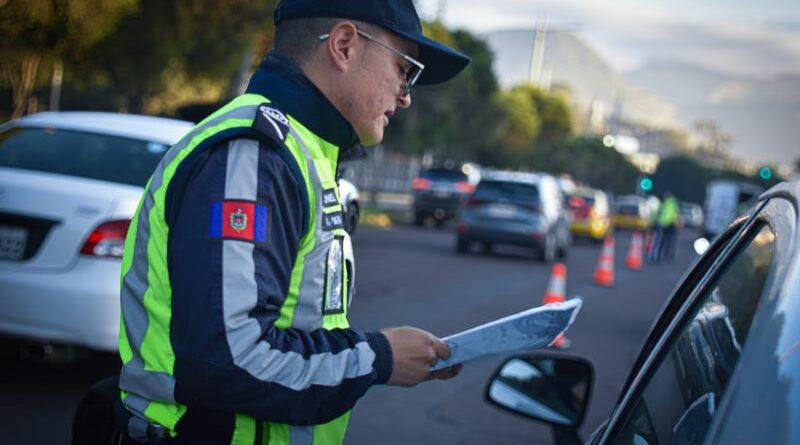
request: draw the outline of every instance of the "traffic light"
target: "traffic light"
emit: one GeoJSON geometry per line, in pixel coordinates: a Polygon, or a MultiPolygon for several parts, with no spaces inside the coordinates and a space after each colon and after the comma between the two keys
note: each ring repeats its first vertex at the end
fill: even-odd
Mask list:
{"type": "Polygon", "coordinates": [[[639,186],[643,191],[648,192],[652,190],[653,188],[653,180],[649,177],[645,177],[640,180],[639,185],[639,186]]]}
{"type": "Polygon", "coordinates": [[[760,178],[766,181],[767,180],[771,179],[773,175],[772,171],[770,167],[764,166],[759,170],[759,174],[760,178]]]}

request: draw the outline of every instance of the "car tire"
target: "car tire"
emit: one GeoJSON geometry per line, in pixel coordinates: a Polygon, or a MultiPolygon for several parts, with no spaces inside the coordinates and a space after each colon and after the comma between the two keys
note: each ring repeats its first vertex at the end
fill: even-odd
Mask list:
{"type": "Polygon", "coordinates": [[[548,234],[545,238],[543,247],[540,256],[540,260],[547,264],[551,263],[555,261],[558,254],[558,247],[556,244],[556,240],[554,235],[548,234]]]}
{"type": "Polygon", "coordinates": [[[357,230],[360,219],[360,212],[358,204],[352,201],[349,206],[345,223],[345,230],[351,237],[354,236],[357,230]]]}
{"type": "Polygon", "coordinates": [[[459,236],[458,238],[457,236],[456,247],[456,251],[459,253],[468,253],[469,249],[469,244],[470,244],[468,240],[459,236]]]}

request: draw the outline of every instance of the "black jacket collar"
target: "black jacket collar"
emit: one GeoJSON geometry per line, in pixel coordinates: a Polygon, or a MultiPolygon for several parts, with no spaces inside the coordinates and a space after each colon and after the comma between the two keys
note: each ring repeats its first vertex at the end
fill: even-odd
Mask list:
{"type": "Polygon", "coordinates": [[[299,67],[292,59],[273,50],[269,53],[251,78],[246,92],[262,95],[270,99],[278,109],[294,117],[315,134],[327,141],[339,147],[339,160],[344,160],[362,157],[364,149],[359,144],[359,139],[352,126],[330,102],[327,98],[305,75],[299,67]]]}

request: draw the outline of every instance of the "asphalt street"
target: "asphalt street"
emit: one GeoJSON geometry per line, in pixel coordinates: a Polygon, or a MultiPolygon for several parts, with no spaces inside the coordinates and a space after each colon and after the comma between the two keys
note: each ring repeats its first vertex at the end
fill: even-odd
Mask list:
{"type": "MultiPolygon", "coordinates": [[[[400,325],[416,326],[443,336],[541,304],[550,270],[525,250],[499,248],[490,254],[478,252],[462,255],[455,253],[453,234],[447,231],[410,228],[381,229],[362,227],[356,237],[357,289],[350,316],[352,326],[367,330],[400,325]]],[[[630,236],[621,233],[617,238],[616,285],[610,289],[593,286],[591,279],[600,246],[584,242],[573,245],[566,263],[568,267],[567,295],[584,297],[584,308],[568,334],[572,342],[571,353],[588,358],[595,366],[595,382],[591,404],[582,432],[587,435],[608,415],[656,313],[693,258],[690,233],[681,235],[678,260],[674,264],[646,265],[642,272],[627,271],[622,264],[630,236]]],[[[414,388],[373,387],[357,405],[352,416],[346,444],[484,444],[551,443],[548,427],[499,411],[482,400],[486,381],[503,360],[502,356],[468,364],[457,378],[449,381],[429,382],[414,388]]],[[[61,365],[20,358],[12,344],[0,348],[0,419],[0,444],[68,444],[71,420],[77,401],[90,383],[117,372],[119,365],[115,355],[93,354],[69,365],[61,365]]]]}

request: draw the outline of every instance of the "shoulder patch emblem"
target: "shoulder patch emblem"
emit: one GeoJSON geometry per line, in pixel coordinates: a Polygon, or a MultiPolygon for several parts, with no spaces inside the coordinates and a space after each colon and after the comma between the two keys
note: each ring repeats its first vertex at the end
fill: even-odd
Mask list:
{"type": "Polygon", "coordinates": [[[263,104],[258,107],[253,126],[256,130],[280,141],[284,141],[289,129],[289,120],[282,112],[265,104],[263,104]]]}
{"type": "Polygon", "coordinates": [[[254,242],[266,242],[267,236],[268,213],[267,206],[250,201],[230,200],[211,203],[209,236],[214,239],[227,239],[254,242]]]}

